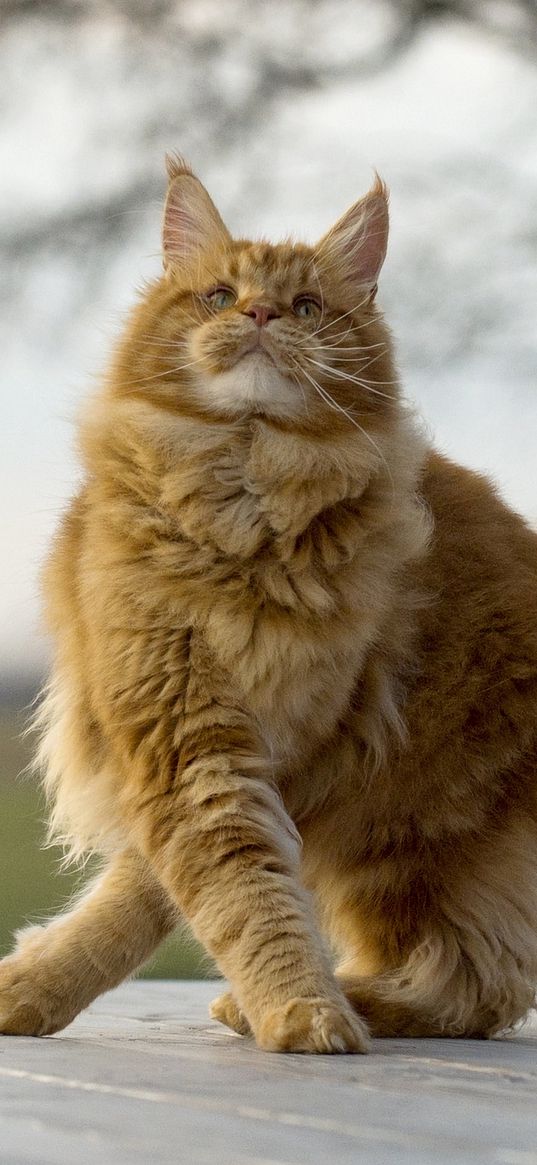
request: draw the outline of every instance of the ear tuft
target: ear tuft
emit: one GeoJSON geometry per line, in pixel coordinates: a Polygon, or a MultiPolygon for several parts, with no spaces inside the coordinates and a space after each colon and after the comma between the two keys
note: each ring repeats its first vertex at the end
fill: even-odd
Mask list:
{"type": "Polygon", "coordinates": [[[166,155],[166,166],[170,181],[165,205],[163,225],[163,254],[165,267],[172,266],[180,267],[185,265],[202,251],[215,246],[226,247],[232,240],[220,216],[209,195],[188,164],[179,154],[166,155]]]}
{"type": "Polygon", "coordinates": [[[368,198],[372,196],[380,196],[385,202],[387,207],[389,200],[389,190],[387,185],[376,170],[375,168],[373,172],[374,173],[375,179],[373,186],[365,197],[368,198]]]}
{"type": "Polygon", "coordinates": [[[192,169],[184,157],[176,151],[165,154],[165,164],[168,177],[170,181],[182,174],[194,175],[192,169]]]}
{"type": "Polygon", "coordinates": [[[319,263],[326,270],[355,288],[362,288],[374,295],[379,274],[386,255],[389,225],[388,204],[388,188],[375,170],[375,182],[365,197],[352,205],[321,240],[316,249],[316,255],[319,263]]]}

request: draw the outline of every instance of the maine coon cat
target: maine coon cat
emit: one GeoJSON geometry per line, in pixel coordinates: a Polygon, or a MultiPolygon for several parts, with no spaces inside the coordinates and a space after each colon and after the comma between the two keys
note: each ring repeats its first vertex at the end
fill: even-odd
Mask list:
{"type": "Polygon", "coordinates": [[[515,1025],[533,1005],[537,980],[537,537],[499,499],[487,480],[448,461],[430,449],[400,394],[389,334],[375,301],[388,238],[387,194],[381,180],[314,246],[233,240],[204,188],[181,159],[171,159],[163,230],[164,273],[140,296],[101,389],[84,412],[79,432],[86,479],[62,521],[43,577],[48,619],[57,649],[42,713],[42,754],[53,832],[77,858],[93,850],[103,855],[104,871],[74,908],[48,925],[22,931],[14,952],[0,964],[0,1031],[39,1035],[59,1030],[98,995],[135,971],[182,915],[230,981],[231,991],[214,1002],[213,1015],[271,1051],[364,1052],[372,1035],[488,1036],[515,1025]]]}

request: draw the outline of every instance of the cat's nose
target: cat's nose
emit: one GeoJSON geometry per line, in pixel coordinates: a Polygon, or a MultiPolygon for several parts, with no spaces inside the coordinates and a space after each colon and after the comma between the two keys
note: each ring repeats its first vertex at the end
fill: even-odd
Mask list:
{"type": "Polygon", "coordinates": [[[253,318],[257,326],[261,328],[267,324],[272,319],[279,318],[280,313],[273,307],[267,305],[257,304],[253,304],[242,313],[253,318]]]}

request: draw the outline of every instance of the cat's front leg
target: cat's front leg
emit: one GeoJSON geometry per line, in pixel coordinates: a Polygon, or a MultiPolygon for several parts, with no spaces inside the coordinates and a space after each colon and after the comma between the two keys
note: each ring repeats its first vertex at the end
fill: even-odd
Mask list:
{"type": "Polygon", "coordinates": [[[240,1030],[252,1029],[259,1046],[267,1050],[316,1053],[361,1052],[367,1050],[367,1031],[337,985],[312,918],[310,903],[298,877],[298,838],[275,789],[253,766],[253,758],[242,754],[235,724],[234,749],[211,752],[208,741],[222,739],[222,723],[198,735],[197,752],[163,796],[144,797],[145,805],[136,808],[136,830],[140,845],[165,887],[190,922],[196,934],[232,984],[236,1001],[244,1018],[240,1030]]]}
{"type": "Polygon", "coordinates": [[[117,985],[151,955],[155,948],[176,924],[178,913],[138,852],[126,851],[117,856],[73,908],[42,926],[32,926],[20,932],[13,953],[0,961],[0,1033],[12,1035],[48,1035],[64,1028],[101,993],[117,985]]]}

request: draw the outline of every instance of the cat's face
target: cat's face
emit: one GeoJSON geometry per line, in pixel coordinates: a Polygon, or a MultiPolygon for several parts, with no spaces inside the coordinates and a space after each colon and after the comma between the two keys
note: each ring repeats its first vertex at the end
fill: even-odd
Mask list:
{"type": "Polygon", "coordinates": [[[254,415],[304,428],[364,425],[364,419],[388,410],[396,394],[388,334],[373,303],[377,278],[386,250],[387,226],[386,192],[379,180],[368,196],[353,207],[315,248],[287,243],[276,245],[233,240],[203,187],[188,170],[173,165],[164,222],[165,275],[154,296],[146,302],[152,317],[142,316],[146,334],[137,341],[137,370],[153,372],[137,377],[145,393],[166,406],[225,420],[254,415]]]}
{"type": "Polygon", "coordinates": [[[325,334],[324,295],[311,252],[286,245],[275,246],[260,243],[231,246],[213,254],[213,280],[208,275],[196,298],[200,322],[190,330],[188,344],[196,369],[200,393],[216,409],[226,408],[239,414],[249,409],[271,416],[299,417],[308,401],[299,385],[315,379],[316,365],[312,362],[322,352],[321,339],[325,334]]]}

